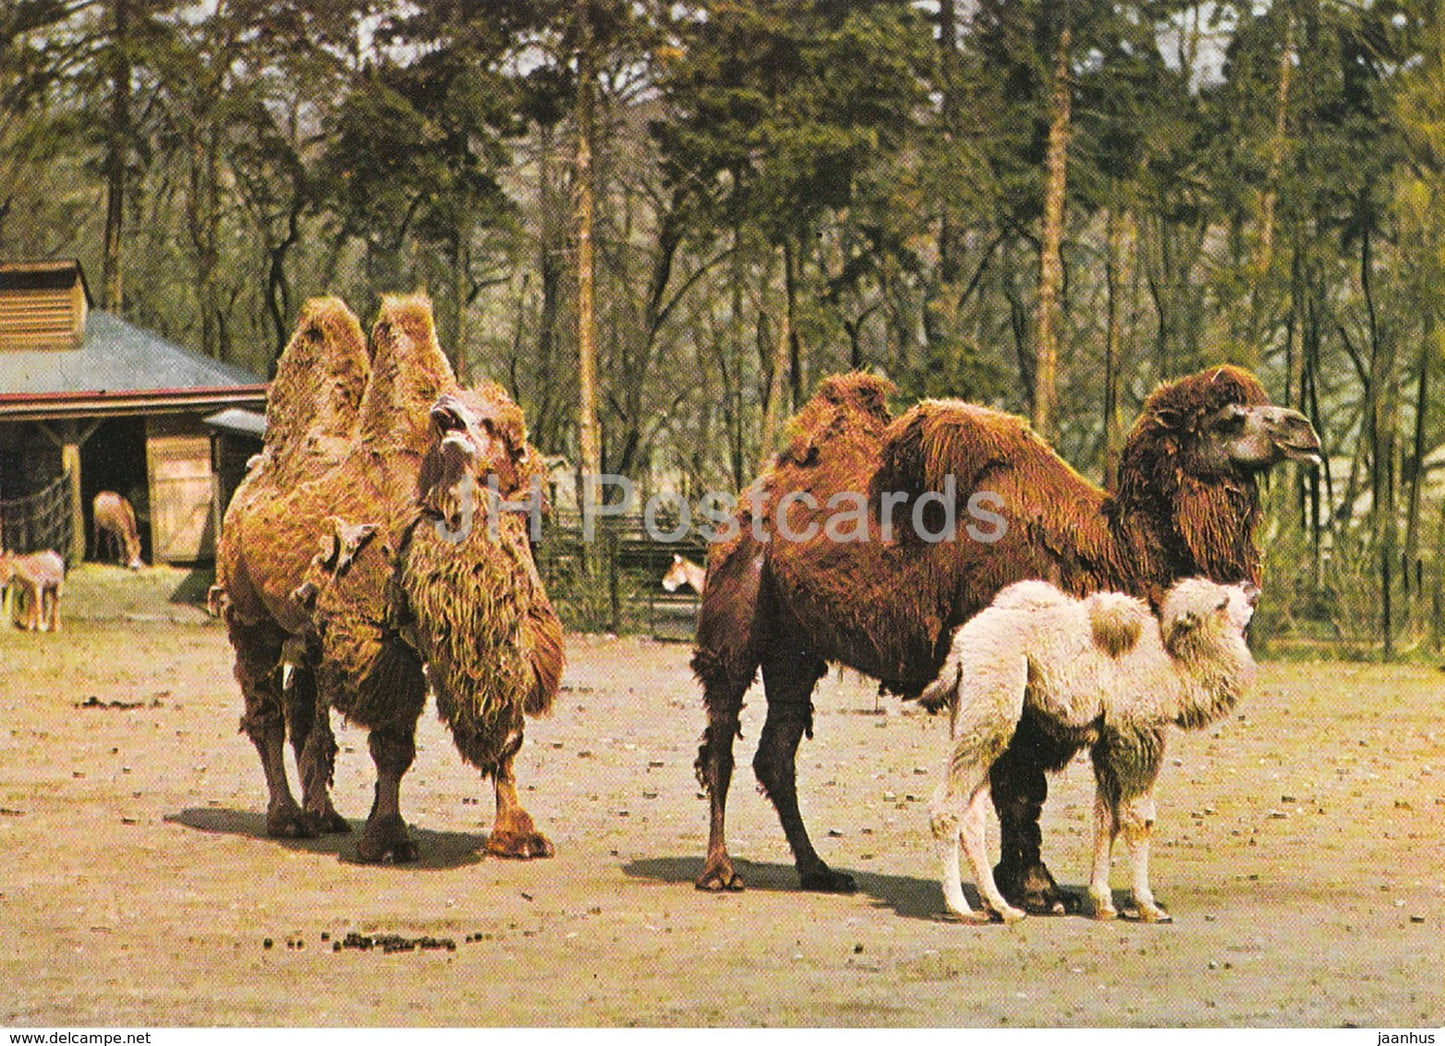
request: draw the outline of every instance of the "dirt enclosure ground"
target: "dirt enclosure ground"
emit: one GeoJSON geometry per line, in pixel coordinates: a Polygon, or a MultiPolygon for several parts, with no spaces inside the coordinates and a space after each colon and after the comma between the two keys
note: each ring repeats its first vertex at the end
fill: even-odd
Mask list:
{"type": "MultiPolygon", "coordinates": [[[[1078,915],[975,928],[945,921],[926,813],[947,727],[850,676],[829,675],[817,695],[816,737],[799,751],[804,815],[825,858],[858,876],[854,896],[801,894],[780,829],[747,770],[764,711],[761,693],[750,695],[730,806],[729,839],[749,889],[722,897],[695,892],[708,818],[691,769],[703,720],[685,646],[628,638],[569,637],[569,664],[555,716],[531,725],[518,769],[527,805],[558,848],[555,859],[519,864],[478,855],[492,812],[491,790],[464,766],[430,712],[402,799],[423,855],[416,865],[371,868],[349,862],[356,836],[285,842],[264,836],[265,793],[255,750],[237,730],[240,703],[223,628],[170,595],[187,580],[175,571],[86,567],[72,579],[60,636],[0,631],[0,1025],[12,1026],[137,1025],[578,1025],[991,1026],[1186,1025],[1439,1026],[1445,1018],[1445,737],[1442,674],[1432,668],[1270,663],[1238,714],[1208,732],[1174,735],[1160,786],[1153,883],[1174,924],[1096,923],[1078,915]],[[333,949],[351,933],[453,941],[431,950],[333,949]]],[[[1062,882],[1081,889],[1087,863],[1092,776],[1081,761],[1054,779],[1044,821],[1045,853],[1062,882]]],[[[340,726],[336,803],[358,828],[370,804],[372,772],[364,732],[340,726]]]]}

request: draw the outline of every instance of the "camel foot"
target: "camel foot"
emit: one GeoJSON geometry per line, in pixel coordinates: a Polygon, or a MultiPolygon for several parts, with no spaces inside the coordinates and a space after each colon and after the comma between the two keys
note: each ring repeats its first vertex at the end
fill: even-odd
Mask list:
{"type": "Polygon", "coordinates": [[[1027,914],[1023,909],[1007,905],[1001,908],[990,908],[990,915],[997,918],[1006,925],[1011,925],[1025,919],[1027,914]]]}
{"type": "Polygon", "coordinates": [[[404,821],[398,813],[368,822],[357,849],[357,860],[366,863],[407,863],[417,860],[419,851],[411,839],[404,821]]]}
{"type": "Polygon", "coordinates": [[[1062,915],[1067,911],[1065,898],[1047,867],[1040,861],[1026,867],[1002,862],[994,870],[996,881],[1002,894],[1011,904],[1022,908],[1031,914],[1062,915]]]}
{"type": "Polygon", "coordinates": [[[695,888],[702,891],[713,892],[741,892],[744,888],[743,879],[736,873],[729,859],[724,859],[718,862],[708,862],[702,873],[695,881],[695,888]]]}
{"type": "Polygon", "coordinates": [[[268,809],[266,824],[267,835],[273,838],[307,839],[315,837],[318,833],[315,823],[298,807],[293,803],[288,805],[277,805],[268,809]]]}
{"type": "Polygon", "coordinates": [[[521,860],[552,857],[555,851],[549,840],[539,832],[494,831],[488,836],[484,850],[489,854],[500,857],[521,860]]]}
{"type": "Polygon", "coordinates": [[[805,873],[800,873],[800,884],[802,889],[815,892],[840,893],[853,893],[858,888],[853,877],[845,873],[835,871],[824,865],[818,869],[805,873]]]}
{"type": "Polygon", "coordinates": [[[312,835],[331,834],[349,834],[352,830],[351,826],[348,821],[332,808],[320,812],[308,811],[303,815],[314,830],[312,835]]]}
{"type": "Polygon", "coordinates": [[[965,910],[949,909],[949,918],[954,921],[970,925],[987,925],[993,920],[990,912],[983,910],[977,910],[969,909],[965,910]]]}
{"type": "Polygon", "coordinates": [[[1172,923],[1172,917],[1167,911],[1157,905],[1140,905],[1138,909],[1138,917],[1141,922],[1152,923],[1172,923]]]}

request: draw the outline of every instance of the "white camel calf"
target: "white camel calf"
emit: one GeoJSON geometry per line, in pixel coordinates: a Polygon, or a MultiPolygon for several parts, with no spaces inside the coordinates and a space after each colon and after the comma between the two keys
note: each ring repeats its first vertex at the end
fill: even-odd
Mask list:
{"type": "Polygon", "coordinates": [[[1230,711],[1253,678],[1255,665],[1243,637],[1259,593],[1253,584],[1222,585],[1199,577],[1178,582],[1166,595],[1158,620],[1143,601],[1118,593],[1097,593],[1080,601],[1041,581],[1026,581],[1002,589],[993,604],[959,627],[939,676],[920,696],[925,706],[952,706],[951,746],[942,781],[933,799],[931,823],[943,864],[942,881],[947,907],[963,920],[987,922],[991,912],[973,912],[961,891],[959,854],[961,840],[985,906],[1009,923],[1025,914],[1007,903],[996,885],[987,855],[985,829],[990,796],[989,771],[1005,750],[1023,714],[1033,715],[1047,731],[1089,743],[1096,780],[1094,853],[1089,893],[1097,919],[1116,916],[1108,881],[1113,842],[1122,829],[1131,858],[1134,900],[1143,921],[1165,921],[1170,916],[1155,902],[1148,881],[1149,834],[1156,815],[1152,789],[1162,762],[1166,727],[1201,728],[1230,711]]]}

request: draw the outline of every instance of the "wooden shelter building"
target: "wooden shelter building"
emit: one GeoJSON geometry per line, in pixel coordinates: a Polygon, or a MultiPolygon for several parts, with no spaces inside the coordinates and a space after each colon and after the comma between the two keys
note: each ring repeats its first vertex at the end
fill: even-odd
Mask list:
{"type": "MultiPolygon", "coordinates": [[[[49,489],[67,504],[67,548],[59,549],[72,564],[85,556],[91,501],[100,490],[116,490],[136,507],[145,558],[151,562],[192,563],[213,558],[219,489],[213,464],[212,433],[202,419],[229,408],[264,410],[266,386],[262,379],[242,369],[190,351],[103,310],[93,308],[79,261],[0,262],[0,513],[49,489]]],[[[0,517],[0,526],[12,545],[25,543],[21,520],[0,517]]]]}

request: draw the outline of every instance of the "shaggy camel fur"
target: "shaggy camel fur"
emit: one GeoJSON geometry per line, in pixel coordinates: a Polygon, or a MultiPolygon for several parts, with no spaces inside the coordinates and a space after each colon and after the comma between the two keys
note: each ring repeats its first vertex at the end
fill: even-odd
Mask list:
{"type": "Polygon", "coordinates": [[[60,628],[59,605],[65,573],[64,559],[57,552],[47,550],[24,555],[0,553],[0,587],[5,588],[5,613],[13,615],[9,621],[26,630],[59,632],[60,628]]]}
{"type": "Polygon", "coordinates": [[[317,715],[314,672],[304,659],[305,643],[297,638],[311,628],[310,616],[289,598],[290,590],[302,579],[325,523],[321,520],[288,520],[284,531],[268,527],[261,513],[280,503],[301,484],[324,476],[344,460],[354,438],[359,406],[370,370],[365,337],[355,316],[338,298],[320,298],[307,301],[269,389],[265,443],[228,506],[218,545],[216,585],[210,603],[224,615],[237,657],[235,672],[247,703],[242,725],[260,754],[269,792],[267,831],[273,835],[312,836],[321,832],[350,832],[349,825],[330,803],[328,775],[304,770],[322,767],[336,747],[327,715],[317,715]],[[287,780],[284,753],[288,723],[298,766],[302,771],[302,804],[298,806],[287,780]],[[289,666],[283,682],[276,666],[284,660],[289,666]]]}
{"type": "Polygon", "coordinates": [[[129,501],[119,494],[111,491],[100,491],[92,501],[92,524],[94,551],[97,560],[106,560],[108,551],[121,564],[137,571],[142,566],[140,541],[135,513],[129,501]]]}
{"type": "MultiPolygon", "coordinates": [[[[828,660],[842,662],[906,696],[916,695],[937,674],[952,630],[987,605],[1004,585],[1030,578],[1049,578],[1074,595],[1113,588],[1156,602],[1173,580],[1201,574],[1222,582],[1258,581],[1260,560],[1253,538],[1260,515],[1256,477],[1281,459],[1317,460],[1318,438],[1302,414],[1269,405],[1264,389],[1250,373],[1225,365],[1165,384],[1148,398],[1122,452],[1114,495],[1080,477],[1017,417],[956,401],[924,401],[895,420],[887,408],[888,382],[861,373],[828,378],[791,426],[792,441],[744,497],[731,540],[713,545],[692,664],[704,688],[708,720],[696,768],[710,798],[710,837],[698,888],[723,891],[742,887],[724,843],[725,806],[743,695],[761,666],[768,708],[753,767],[777,810],[805,889],[852,890],[852,878],[829,868],[815,852],[799,814],[794,769],[796,747],[812,725],[811,693],[828,660]],[[950,508],[959,528],[953,540],[930,541],[943,529],[950,508]],[[967,503],[976,493],[980,512],[970,514],[967,503]]],[[[1047,788],[1045,773],[1065,766],[1078,745],[1049,736],[1026,715],[1007,752],[993,767],[993,796],[1002,822],[1003,860],[997,873],[1005,896],[1038,911],[1062,910],[1062,900],[1041,858],[1038,819],[1047,788]]]]}
{"type": "Polygon", "coordinates": [[[990,911],[1010,923],[1025,915],[1001,895],[987,859],[985,837],[991,766],[1004,752],[1026,708],[1045,731],[1090,746],[1096,781],[1094,853],[1089,891],[1096,919],[1116,916],[1108,879],[1113,842],[1122,828],[1133,866],[1133,899],[1144,922],[1170,919],[1153,897],[1148,880],[1149,839],[1156,813],[1151,791],[1162,764],[1166,727],[1201,728],[1230,711],[1253,678],[1255,665],[1243,638],[1259,592],[1250,582],[1226,586],[1199,577],[1178,582],[1165,596],[1159,620],[1143,601],[1118,593],[1097,593],[1078,601],[1042,581],[1026,581],[1003,589],[992,605],[958,628],[939,676],[920,696],[924,704],[952,706],[951,744],[942,779],[933,799],[931,823],[942,861],[942,881],[947,908],[965,921],[988,921],[990,911]],[[975,913],[962,893],[959,860],[960,839],[987,910],[975,913]]]}
{"type": "MultiPolygon", "coordinates": [[[[330,707],[367,728],[378,773],[376,799],[357,852],[364,861],[409,860],[417,856],[398,806],[400,782],[415,754],[414,730],[430,683],[462,756],[494,779],[498,811],[487,849],[509,857],[546,856],[552,849],[518,801],[512,764],[522,739],[522,713],[539,714],[550,708],[562,667],[561,630],[534,568],[521,514],[495,510],[484,495],[491,480],[504,500],[514,503],[527,491],[537,467],[519,410],[496,384],[461,391],[435,339],[429,300],[418,296],[386,299],[373,333],[364,391],[354,416],[333,412],[344,452],[331,468],[291,489],[250,494],[234,521],[239,548],[226,575],[229,622],[248,708],[246,724],[261,751],[271,793],[268,829],[308,835],[327,825],[335,745],[323,723],[330,707]],[[308,677],[314,681],[314,719],[299,756],[304,808],[298,811],[286,785],[273,691],[308,677]]],[[[276,439],[275,467],[288,466],[281,439],[303,439],[314,459],[327,460],[326,441],[311,440],[303,424],[276,439]]],[[[299,702],[279,702],[288,717],[299,702]]],[[[320,360],[338,355],[322,346],[320,360]]]]}
{"type": "Polygon", "coordinates": [[[678,554],[674,554],[672,564],[662,578],[661,583],[664,590],[670,593],[675,592],[684,585],[692,588],[695,593],[700,594],[704,591],[707,569],[678,554]]]}

